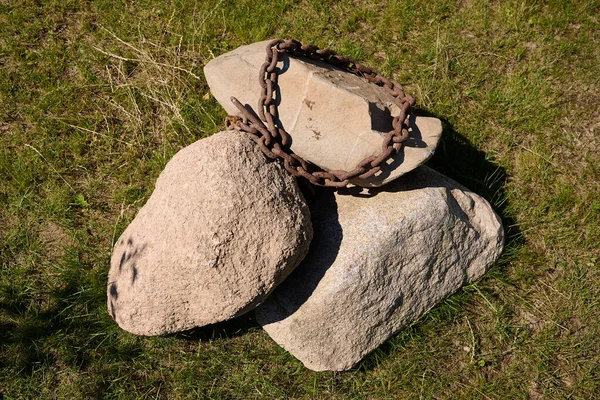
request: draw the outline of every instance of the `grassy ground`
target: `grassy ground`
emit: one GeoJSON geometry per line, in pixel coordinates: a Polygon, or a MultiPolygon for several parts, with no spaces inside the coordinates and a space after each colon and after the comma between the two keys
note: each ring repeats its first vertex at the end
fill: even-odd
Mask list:
{"type": "Polygon", "coordinates": [[[6,398],[343,398],[588,399],[600,397],[600,113],[600,4],[596,1],[414,1],[289,0],[277,2],[161,1],[0,0],[0,392],[6,398]],[[281,349],[257,326],[251,314],[234,321],[164,338],[139,338],[120,330],[107,313],[105,287],[112,244],[148,197],[161,170],[176,150],[222,129],[223,111],[210,96],[201,69],[208,60],[240,45],[276,36],[292,37],[356,57],[405,83],[424,111],[445,120],[444,140],[431,165],[488,198],[505,220],[509,240],[503,257],[481,282],[463,289],[412,327],[396,335],[351,371],[343,373],[313,373],[281,349]]]}

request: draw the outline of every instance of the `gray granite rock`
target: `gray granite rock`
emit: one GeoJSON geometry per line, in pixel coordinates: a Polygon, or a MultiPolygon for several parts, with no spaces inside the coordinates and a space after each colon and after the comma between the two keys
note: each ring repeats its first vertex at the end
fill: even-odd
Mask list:
{"type": "Polygon", "coordinates": [[[314,371],[349,369],[396,332],[410,324],[459,288],[482,277],[502,252],[504,236],[501,222],[487,201],[430,168],[423,166],[385,186],[373,198],[362,198],[329,193],[311,207],[314,235],[309,254],[299,266],[256,311],[258,321],[275,341],[314,371]]]}
{"type": "MultiPolygon", "coordinates": [[[[293,139],[291,149],[297,154],[326,170],[352,170],[365,157],[377,154],[381,151],[382,136],[392,129],[392,118],[400,113],[391,96],[383,89],[364,79],[321,62],[304,60],[284,55],[280,67],[282,71],[279,77],[279,115],[282,126],[290,133],[293,139]]],[[[238,111],[230,100],[231,95],[256,109],[260,91],[258,72],[265,58],[265,48],[269,40],[242,47],[213,59],[203,69],[212,94],[229,114],[237,115],[238,111]]],[[[383,185],[424,163],[434,152],[442,132],[441,121],[435,118],[414,117],[409,120],[410,137],[401,151],[386,164],[382,165],[382,171],[369,179],[356,179],[351,182],[364,187],[374,187],[383,185]]]]}
{"type": "Polygon", "coordinates": [[[108,280],[108,308],[111,315],[124,330],[141,335],[155,335],[184,330],[229,319],[253,309],[291,272],[306,255],[312,235],[309,210],[295,180],[277,163],[268,163],[258,148],[245,135],[230,131],[219,133],[190,145],[177,153],[158,178],[154,192],[115,244],[108,280]]]}

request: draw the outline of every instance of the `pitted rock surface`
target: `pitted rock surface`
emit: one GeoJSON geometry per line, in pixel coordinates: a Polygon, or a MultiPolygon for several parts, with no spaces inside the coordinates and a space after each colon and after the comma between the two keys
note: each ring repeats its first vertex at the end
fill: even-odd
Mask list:
{"type": "Polygon", "coordinates": [[[410,324],[459,288],[482,277],[502,252],[504,236],[501,221],[486,200],[429,168],[422,166],[385,187],[372,198],[362,198],[329,193],[311,207],[313,222],[314,236],[309,253],[300,265],[256,311],[257,320],[274,340],[312,370],[347,370],[396,332],[410,324]]]}
{"type": "MultiPolygon", "coordinates": [[[[381,153],[383,135],[392,129],[392,118],[400,113],[393,98],[382,88],[362,78],[322,62],[291,57],[284,53],[280,64],[278,103],[279,116],[282,127],[292,136],[291,150],[300,156],[326,170],[352,170],[363,158],[381,153]]],[[[213,95],[230,115],[239,115],[238,111],[229,98],[234,95],[243,104],[249,104],[256,112],[260,91],[258,72],[265,58],[265,49],[270,40],[241,47],[214,59],[204,67],[205,75],[213,95]]],[[[383,185],[402,175],[428,160],[433,154],[442,132],[441,121],[435,118],[413,117],[409,120],[410,132],[409,139],[398,154],[382,165],[382,171],[369,179],[354,179],[352,183],[365,187],[374,187],[383,185]]]]}
{"type": "Polygon", "coordinates": [[[156,335],[184,330],[229,319],[253,309],[297,266],[307,252],[312,233],[309,210],[295,180],[277,163],[269,163],[250,139],[240,133],[230,131],[216,134],[184,148],[175,155],[158,178],[154,192],[115,244],[108,280],[108,311],[123,329],[139,335],[156,335]]]}

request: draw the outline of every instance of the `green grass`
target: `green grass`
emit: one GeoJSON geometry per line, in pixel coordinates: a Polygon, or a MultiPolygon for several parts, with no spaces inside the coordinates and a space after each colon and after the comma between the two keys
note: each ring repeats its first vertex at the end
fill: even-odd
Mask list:
{"type": "Polygon", "coordinates": [[[34,1],[0,0],[0,391],[6,399],[21,398],[340,398],[591,399],[600,396],[600,71],[600,4],[595,1],[500,1],[343,1],[308,0],[272,2],[244,1],[34,1]],[[156,178],[175,151],[221,129],[225,113],[210,95],[201,69],[209,60],[240,45],[276,36],[292,37],[353,56],[406,84],[406,90],[416,96],[421,111],[445,120],[444,139],[431,165],[486,197],[503,217],[508,235],[507,250],[486,278],[454,295],[412,327],[397,334],[352,370],[344,373],[313,373],[274,343],[248,315],[233,321],[163,338],[139,338],[122,331],[106,313],[106,279],[112,244],[151,193],[156,178]]]}

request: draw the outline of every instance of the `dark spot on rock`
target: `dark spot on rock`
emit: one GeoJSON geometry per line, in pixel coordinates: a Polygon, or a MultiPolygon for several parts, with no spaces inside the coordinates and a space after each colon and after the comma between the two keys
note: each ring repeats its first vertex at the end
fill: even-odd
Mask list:
{"type": "Polygon", "coordinates": [[[303,99],[305,100],[303,101],[307,106],[311,111],[315,103],[314,101],[311,101],[307,99],[303,99]]]}
{"type": "Polygon", "coordinates": [[[120,260],[119,267],[119,272],[121,272],[124,262],[125,264],[126,258],[126,252],[123,252],[123,253],[120,260]]]}
{"type": "Polygon", "coordinates": [[[110,311],[109,311],[113,319],[117,318],[116,317],[114,304],[112,300],[110,302],[110,311]]]}
{"type": "Polygon", "coordinates": [[[117,287],[116,283],[111,283],[109,291],[111,297],[118,299],[118,294],[117,287]]]}
{"type": "Polygon", "coordinates": [[[138,270],[135,263],[134,265],[133,263],[132,268],[132,284],[135,283],[136,280],[138,275],[138,270]]]}
{"type": "Polygon", "coordinates": [[[321,135],[320,131],[313,129],[312,130],[314,134],[314,138],[317,140],[319,140],[321,135]]]}

